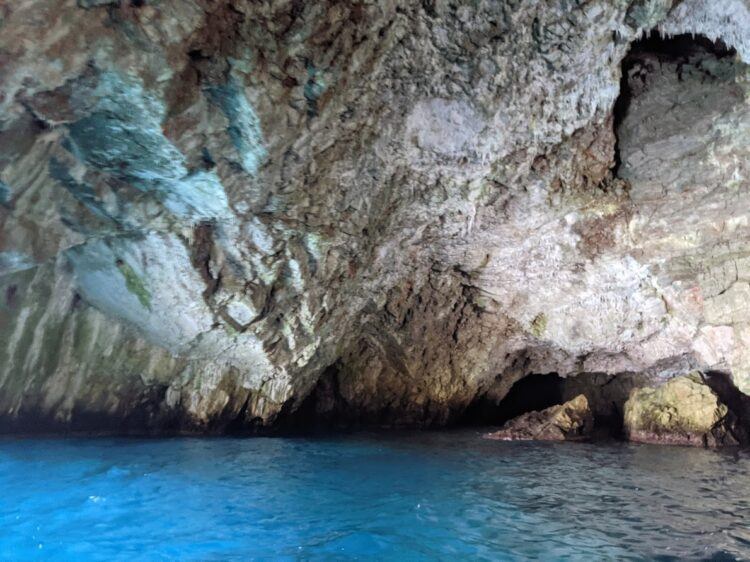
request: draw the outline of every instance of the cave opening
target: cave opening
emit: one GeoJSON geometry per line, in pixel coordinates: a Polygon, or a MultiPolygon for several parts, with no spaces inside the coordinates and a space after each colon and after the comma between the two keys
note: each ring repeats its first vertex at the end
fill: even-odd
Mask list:
{"type": "Polygon", "coordinates": [[[388,406],[372,409],[363,408],[347,400],[340,390],[341,367],[334,364],[325,369],[310,390],[295,401],[288,401],[270,429],[270,433],[287,434],[301,434],[352,431],[363,429],[433,428],[444,427],[465,428],[498,427],[524,414],[541,411],[566,402],[581,394],[585,395],[591,407],[597,437],[620,438],[622,434],[624,404],[631,390],[644,384],[643,377],[635,373],[612,375],[601,373],[581,373],[575,376],[562,377],[555,373],[529,374],[517,380],[501,398],[493,396],[491,392],[480,394],[465,407],[459,406],[447,417],[435,419],[427,408],[420,414],[413,411],[408,414],[400,409],[388,406]]]}
{"type": "Polygon", "coordinates": [[[615,374],[609,374],[601,372],[585,372],[574,375],[562,377],[554,373],[528,375],[515,382],[508,392],[499,400],[486,395],[480,396],[470,405],[459,419],[458,425],[474,427],[491,426],[501,427],[508,422],[522,415],[565,403],[581,395],[586,396],[593,419],[593,437],[597,439],[620,439],[624,437],[623,426],[623,415],[625,403],[634,389],[650,384],[649,375],[644,373],[626,372],[615,374]]]}
{"type": "MultiPolygon", "coordinates": [[[[447,417],[431,418],[427,406],[421,414],[418,407],[411,408],[406,400],[393,399],[390,406],[377,406],[370,410],[354,403],[352,395],[342,392],[342,366],[334,364],[323,371],[307,393],[300,395],[297,401],[289,403],[277,418],[275,428],[282,432],[345,430],[368,427],[499,426],[524,414],[564,403],[580,394],[585,394],[592,407],[597,433],[614,437],[622,436],[624,403],[631,389],[639,379],[636,373],[609,375],[602,373],[584,373],[564,378],[553,372],[530,374],[515,382],[506,393],[493,396],[491,392],[476,397],[467,407],[456,406],[447,417]]],[[[704,36],[687,34],[668,36],[652,31],[633,43],[621,63],[620,93],[613,108],[613,125],[615,132],[615,160],[613,174],[619,177],[624,156],[642,140],[637,134],[623,135],[623,124],[628,117],[641,119],[636,112],[644,94],[650,88],[661,88],[665,82],[651,81],[656,73],[668,73],[689,88],[694,80],[711,80],[712,63],[718,60],[735,57],[737,53],[720,40],[711,40],[704,36]]],[[[675,89],[664,92],[653,90],[650,95],[662,95],[671,100],[675,89]]]]}
{"type": "Polygon", "coordinates": [[[335,364],[325,369],[311,390],[296,404],[290,403],[277,419],[274,430],[281,433],[301,433],[357,430],[366,428],[453,427],[479,427],[500,426],[508,421],[528,412],[541,410],[566,402],[568,380],[554,373],[527,375],[514,383],[502,399],[496,400],[485,394],[479,396],[465,408],[459,408],[443,423],[437,424],[431,421],[427,411],[423,420],[411,418],[412,424],[402,420],[402,412],[388,408],[375,411],[365,411],[349,403],[340,393],[339,384],[340,369],[335,364]]]}
{"type": "Polygon", "coordinates": [[[500,426],[512,419],[528,412],[541,410],[564,402],[565,379],[554,373],[548,374],[532,374],[524,377],[514,383],[506,395],[499,401],[486,395],[482,395],[473,401],[459,418],[458,425],[469,426],[500,426]]]}
{"type": "Polygon", "coordinates": [[[360,425],[361,421],[355,411],[348,407],[339,390],[340,366],[335,362],[324,370],[308,393],[300,398],[298,402],[290,401],[286,403],[274,424],[274,431],[285,434],[294,434],[352,429],[360,425]]]}

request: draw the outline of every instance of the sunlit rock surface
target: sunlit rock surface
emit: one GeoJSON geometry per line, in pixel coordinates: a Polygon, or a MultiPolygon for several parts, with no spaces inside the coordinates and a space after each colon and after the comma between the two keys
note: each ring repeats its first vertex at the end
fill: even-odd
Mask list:
{"type": "Polygon", "coordinates": [[[708,367],[728,372],[739,389],[750,393],[750,239],[748,66],[750,5],[747,1],[669,0],[478,2],[329,2],[209,0],[31,0],[0,5],[0,417],[3,429],[56,428],[218,430],[263,427],[294,413],[310,394],[321,399],[310,411],[354,413],[363,423],[421,425],[448,423],[478,398],[500,401],[514,382],[531,373],[632,373],[657,381],[708,367]],[[638,40],[651,30],[707,38],[675,54],[638,40]]]}
{"type": "Polygon", "coordinates": [[[624,429],[629,440],[638,442],[700,446],[736,445],[738,440],[734,433],[735,418],[712,390],[698,375],[692,374],[673,378],[657,388],[645,387],[634,391],[626,403],[624,410],[624,429]]]}

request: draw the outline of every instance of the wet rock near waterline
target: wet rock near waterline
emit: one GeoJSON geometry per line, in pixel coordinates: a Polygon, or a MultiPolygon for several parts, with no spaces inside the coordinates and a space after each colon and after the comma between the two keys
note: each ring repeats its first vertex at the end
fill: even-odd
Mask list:
{"type": "Polygon", "coordinates": [[[498,431],[487,434],[486,438],[500,440],[576,441],[591,437],[594,426],[594,419],[588,401],[584,395],[580,395],[562,404],[553,406],[540,411],[533,411],[522,415],[508,422],[498,431]]]}
{"type": "Polygon", "coordinates": [[[740,440],[744,434],[743,430],[739,427],[737,418],[706,383],[699,373],[676,377],[657,387],[646,387],[634,390],[625,404],[624,413],[624,432],[627,439],[636,442],[661,444],[714,447],[740,444],[740,440]]]}
{"type": "Polygon", "coordinates": [[[653,375],[648,373],[622,373],[614,375],[603,373],[584,373],[565,379],[562,390],[561,401],[569,400],[580,394],[586,396],[595,421],[595,430],[597,437],[605,437],[622,438],[623,416],[624,405],[633,389],[649,385],[654,381],[653,375]]]}

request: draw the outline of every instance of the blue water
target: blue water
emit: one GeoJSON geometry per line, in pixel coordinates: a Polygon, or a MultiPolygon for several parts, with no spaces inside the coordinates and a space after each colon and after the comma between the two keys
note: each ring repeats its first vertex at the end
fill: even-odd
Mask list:
{"type": "Polygon", "coordinates": [[[508,443],[482,440],[476,431],[393,434],[364,434],[332,438],[0,440],[0,559],[131,560],[250,560],[254,559],[319,560],[352,559],[404,560],[643,559],[730,559],[750,557],[750,454],[619,444],[562,444],[508,443]]]}

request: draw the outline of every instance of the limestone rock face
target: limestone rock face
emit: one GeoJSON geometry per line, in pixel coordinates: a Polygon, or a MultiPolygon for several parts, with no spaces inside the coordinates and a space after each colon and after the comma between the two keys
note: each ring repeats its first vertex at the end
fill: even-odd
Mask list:
{"type": "Polygon", "coordinates": [[[702,446],[732,445],[739,443],[733,433],[733,417],[725,405],[720,402],[717,396],[698,375],[678,376],[659,387],[646,387],[632,391],[624,409],[624,427],[627,438],[632,441],[650,443],[702,446]]]}
{"type": "Polygon", "coordinates": [[[508,422],[498,431],[488,434],[486,438],[501,440],[530,440],[553,441],[580,440],[591,436],[594,424],[594,419],[587,398],[581,394],[565,403],[553,406],[543,410],[529,412],[508,422]]]}
{"type": "Polygon", "coordinates": [[[637,373],[656,380],[708,367],[729,372],[738,388],[750,394],[750,141],[748,0],[425,1],[171,0],[28,0],[0,3],[0,430],[42,427],[206,431],[267,426],[294,412],[320,387],[321,402],[310,411],[353,412],[365,423],[421,425],[446,424],[478,397],[500,400],[515,381],[531,373],[637,373]],[[649,30],[698,39],[686,47],[643,40],[649,30]]]}

